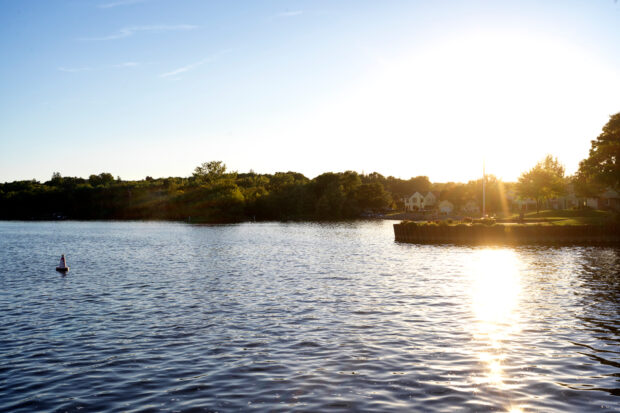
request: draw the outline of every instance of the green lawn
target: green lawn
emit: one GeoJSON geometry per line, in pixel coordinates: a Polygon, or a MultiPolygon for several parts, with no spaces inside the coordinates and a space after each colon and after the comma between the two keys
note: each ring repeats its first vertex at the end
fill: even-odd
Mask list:
{"type": "MultiPolygon", "coordinates": [[[[534,212],[529,212],[524,215],[526,222],[529,220],[535,221],[542,220],[554,225],[572,225],[595,224],[603,224],[613,219],[614,215],[608,211],[585,209],[583,210],[542,210],[538,213],[534,212]]],[[[519,219],[519,214],[513,214],[512,219],[519,219]]]]}

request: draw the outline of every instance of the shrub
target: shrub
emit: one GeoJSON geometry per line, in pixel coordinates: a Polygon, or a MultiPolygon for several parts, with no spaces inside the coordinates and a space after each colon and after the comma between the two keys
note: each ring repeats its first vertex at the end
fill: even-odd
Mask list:
{"type": "Polygon", "coordinates": [[[491,218],[482,218],[480,219],[475,219],[474,218],[473,223],[478,224],[489,225],[487,226],[495,225],[496,222],[495,219],[491,218]]]}

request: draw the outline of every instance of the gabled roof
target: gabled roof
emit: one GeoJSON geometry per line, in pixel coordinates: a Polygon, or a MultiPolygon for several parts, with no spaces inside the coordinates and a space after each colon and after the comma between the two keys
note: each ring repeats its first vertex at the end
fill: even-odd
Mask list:
{"type": "Polygon", "coordinates": [[[611,188],[609,188],[599,196],[606,198],[620,198],[620,194],[618,192],[611,188]]]}

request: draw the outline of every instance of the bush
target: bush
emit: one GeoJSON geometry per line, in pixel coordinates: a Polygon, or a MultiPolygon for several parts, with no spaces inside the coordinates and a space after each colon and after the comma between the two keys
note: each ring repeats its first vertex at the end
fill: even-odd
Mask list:
{"type": "Polygon", "coordinates": [[[473,220],[473,223],[486,225],[490,226],[495,225],[496,222],[495,219],[491,218],[480,218],[482,219],[477,219],[473,220]]]}

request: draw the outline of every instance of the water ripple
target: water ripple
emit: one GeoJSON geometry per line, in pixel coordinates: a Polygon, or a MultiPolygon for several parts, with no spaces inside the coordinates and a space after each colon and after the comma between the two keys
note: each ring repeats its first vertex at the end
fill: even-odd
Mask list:
{"type": "Polygon", "coordinates": [[[611,248],[575,247],[485,248],[395,244],[390,222],[368,222],[327,224],[273,223],[220,226],[196,226],[170,223],[102,222],[31,223],[5,222],[0,223],[0,258],[14,264],[0,273],[0,410],[5,411],[349,411],[579,411],[620,410],[620,250],[611,248]],[[65,277],[52,269],[60,253],[66,253],[72,271],[65,277]]]}

